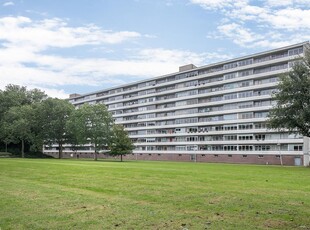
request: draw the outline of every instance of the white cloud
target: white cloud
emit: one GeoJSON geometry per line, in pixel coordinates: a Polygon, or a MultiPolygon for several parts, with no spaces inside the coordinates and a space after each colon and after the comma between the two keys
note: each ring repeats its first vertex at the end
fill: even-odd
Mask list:
{"type": "Polygon", "coordinates": [[[0,19],[0,39],[2,41],[0,48],[0,88],[4,88],[8,84],[15,84],[36,87],[44,90],[51,96],[66,97],[70,92],[66,92],[58,89],[67,85],[95,86],[116,85],[128,82],[129,78],[133,79],[151,77],[178,71],[178,66],[190,63],[198,65],[217,60],[222,60],[231,57],[228,55],[221,55],[217,53],[196,53],[188,51],[178,50],[157,49],[127,50],[127,54],[121,60],[112,60],[105,58],[85,58],[70,57],[70,58],[48,53],[51,47],[62,48],[73,47],[85,45],[101,48],[100,47],[114,44],[141,37],[140,33],[129,31],[110,31],[104,30],[94,25],[79,27],[70,27],[65,20],[55,18],[38,21],[34,21],[26,17],[6,17],[0,19]]]}
{"type": "Polygon", "coordinates": [[[217,27],[219,33],[208,37],[215,37],[219,39],[227,38],[231,40],[236,44],[242,47],[249,48],[255,48],[259,47],[268,49],[269,48],[276,48],[286,46],[308,40],[310,40],[310,34],[296,33],[289,35],[284,35],[276,31],[269,32],[265,34],[261,34],[254,32],[248,28],[242,26],[242,25],[234,23],[229,24],[225,24],[217,27]]]}
{"type": "Polygon", "coordinates": [[[308,0],[267,0],[266,3],[267,6],[274,7],[279,7],[296,6],[310,6],[310,1],[308,0]]]}
{"type": "Polygon", "coordinates": [[[310,10],[303,9],[285,8],[287,9],[282,9],[274,12],[271,14],[266,14],[261,16],[260,19],[267,22],[275,28],[278,29],[296,30],[305,29],[309,30],[310,28],[310,10]]]}
{"type": "Polygon", "coordinates": [[[4,43],[4,46],[14,46],[23,47],[27,46],[37,51],[46,49],[50,47],[60,47],[58,48],[71,47],[85,45],[92,45],[104,43],[111,44],[120,43],[130,39],[141,37],[142,35],[136,32],[130,31],[123,31],[115,32],[107,30],[104,30],[94,25],[89,25],[82,27],[71,27],[67,25],[67,22],[59,18],[47,19],[39,21],[33,21],[29,18],[20,16],[18,17],[5,17],[0,19],[0,39],[10,42],[8,43],[4,43]]]}
{"type": "Polygon", "coordinates": [[[3,5],[4,7],[9,6],[14,6],[15,5],[14,2],[11,1],[3,3],[3,5]]]}
{"type": "Polygon", "coordinates": [[[279,46],[305,41],[304,38],[308,38],[310,35],[310,0],[272,0],[258,1],[238,0],[234,1],[230,0],[190,0],[191,3],[200,5],[203,8],[207,10],[220,10],[216,11],[223,16],[225,20],[218,21],[217,32],[208,33],[207,37],[217,39],[217,38],[228,39],[242,47],[255,48],[274,48],[279,46]],[[299,34],[299,38],[294,35],[299,34]]]}
{"type": "Polygon", "coordinates": [[[230,8],[236,5],[238,5],[243,4],[249,1],[246,0],[190,0],[191,3],[200,5],[202,7],[208,10],[213,10],[225,8],[230,8]]]}
{"type": "Polygon", "coordinates": [[[219,32],[226,37],[227,37],[233,40],[233,42],[241,46],[247,47],[248,46],[254,42],[258,40],[263,38],[262,36],[257,34],[253,33],[250,29],[242,27],[241,25],[234,23],[230,23],[232,24],[227,24],[219,26],[218,29],[219,32]]]}

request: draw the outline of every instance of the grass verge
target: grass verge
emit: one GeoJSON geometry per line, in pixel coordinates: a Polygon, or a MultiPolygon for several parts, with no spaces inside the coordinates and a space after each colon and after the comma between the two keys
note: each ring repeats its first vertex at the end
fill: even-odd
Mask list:
{"type": "Polygon", "coordinates": [[[310,220],[309,216],[310,204],[310,168],[270,166],[164,162],[116,162],[72,160],[38,159],[10,159],[2,158],[0,162],[0,230],[11,229],[268,229],[310,229],[310,220]]]}

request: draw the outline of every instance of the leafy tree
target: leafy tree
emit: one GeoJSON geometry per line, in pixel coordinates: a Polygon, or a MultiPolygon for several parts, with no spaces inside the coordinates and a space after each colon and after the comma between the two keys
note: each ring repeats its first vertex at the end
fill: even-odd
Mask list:
{"type": "Polygon", "coordinates": [[[26,87],[15,85],[9,84],[11,85],[7,85],[4,91],[0,91],[0,120],[6,111],[8,111],[11,107],[20,106],[28,104],[28,105],[31,104],[39,102],[46,98],[46,94],[38,89],[29,90],[28,91],[26,87]]]}
{"type": "MultiPolygon", "coordinates": [[[[18,142],[20,135],[14,136],[16,133],[11,131],[15,129],[17,121],[21,122],[21,119],[16,120],[15,119],[13,123],[7,122],[9,114],[6,117],[6,121],[3,121],[5,115],[11,108],[15,109],[9,113],[14,113],[14,117],[18,116],[19,112],[23,113],[24,108],[20,111],[16,108],[21,108],[25,105],[33,105],[40,102],[46,98],[46,94],[42,91],[38,89],[29,90],[25,87],[16,85],[9,84],[11,85],[7,85],[4,91],[0,91],[0,123],[1,127],[0,140],[5,143],[6,149],[7,152],[7,145],[10,143],[18,142]]],[[[31,142],[34,143],[38,142],[35,135],[31,142]]],[[[28,125],[31,129],[33,128],[34,120],[28,125]]],[[[24,120],[25,121],[27,120],[25,115],[24,120]]],[[[32,134],[34,134],[32,129],[32,134]]],[[[42,144],[40,148],[42,148],[42,144]]]]}
{"type": "Polygon", "coordinates": [[[31,106],[29,105],[25,105],[21,106],[18,106],[12,107],[4,114],[1,127],[2,127],[6,136],[4,140],[8,142],[19,143],[20,141],[21,145],[21,155],[24,159],[25,153],[25,142],[31,142],[32,138],[33,138],[31,130],[32,118],[33,111],[31,106]]]}
{"type": "Polygon", "coordinates": [[[310,50],[306,50],[304,57],[300,60],[296,61],[292,68],[293,69],[286,74],[280,76],[280,81],[278,85],[278,92],[274,94],[273,98],[277,103],[269,113],[268,122],[269,127],[273,129],[286,130],[299,133],[305,136],[310,137],[310,50]]]}
{"type": "Polygon", "coordinates": [[[67,119],[66,127],[68,134],[68,143],[70,143],[71,149],[72,150],[76,153],[80,146],[86,142],[84,138],[83,137],[84,132],[83,131],[84,127],[81,125],[83,121],[82,113],[79,112],[79,110],[75,110],[70,116],[68,120],[67,119]]]}
{"type": "Polygon", "coordinates": [[[8,144],[13,143],[14,139],[11,135],[13,133],[11,133],[9,128],[8,123],[4,122],[3,119],[2,119],[0,123],[0,131],[1,129],[0,135],[0,139],[4,144],[5,142],[5,152],[9,151],[8,150],[8,144]]]}
{"type": "Polygon", "coordinates": [[[130,154],[134,148],[134,146],[131,141],[129,137],[127,132],[122,125],[113,125],[113,132],[111,138],[109,142],[109,155],[116,156],[121,156],[121,161],[123,161],[122,157],[124,156],[122,155],[130,154]]]}
{"type": "Polygon", "coordinates": [[[70,120],[69,125],[70,132],[74,134],[77,142],[81,144],[86,144],[91,143],[94,148],[95,153],[94,154],[94,160],[97,160],[97,154],[99,150],[103,150],[107,148],[111,134],[111,128],[113,123],[113,119],[111,115],[108,111],[105,105],[99,104],[92,105],[84,104],[81,108],[77,109],[73,114],[70,120]]]}
{"type": "Polygon", "coordinates": [[[48,98],[41,103],[36,109],[36,116],[38,125],[41,129],[41,130],[39,135],[42,141],[43,139],[45,144],[50,144],[57,143],[59,150],[59,160],[62,156],[63,144],[67,142],[68,138],[68,132],[67,128],[66,123],[69,117],[74,110],[74,106],[66,100],[58,99],[48,98]]]}

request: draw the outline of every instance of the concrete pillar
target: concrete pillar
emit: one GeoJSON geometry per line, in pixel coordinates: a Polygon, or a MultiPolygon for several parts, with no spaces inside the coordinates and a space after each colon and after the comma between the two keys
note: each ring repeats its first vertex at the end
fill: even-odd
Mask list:
{"type": "Polygon", "coordinates": [[[310,138],[308,137],[303,137],[303,158],[304,166],[309,166],[310,158],[309,152],[310,148],[310,140],[309,140],[310,138]]]}

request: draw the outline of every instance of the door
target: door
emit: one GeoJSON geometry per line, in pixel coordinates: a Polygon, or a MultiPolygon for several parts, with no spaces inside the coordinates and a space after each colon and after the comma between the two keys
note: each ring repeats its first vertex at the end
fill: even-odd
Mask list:
{"type": "Polygon", "coordinates": [[[295,157],[294,160],[294,165],[297,166],[301,166],[301,158],[299,157],[295,157]]]}

